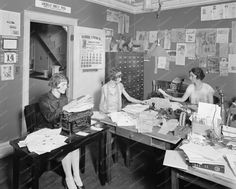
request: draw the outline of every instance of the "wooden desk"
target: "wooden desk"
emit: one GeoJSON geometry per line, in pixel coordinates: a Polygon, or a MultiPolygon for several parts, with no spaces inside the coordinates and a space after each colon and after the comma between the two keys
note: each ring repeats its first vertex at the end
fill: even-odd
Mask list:
{"type": "MultiPolygon", "coordinates": [[[[163,150],[172,149],[174,149],[178,143],[182,139],[171,135],[165,135],[158,133],[159,128],[157,127],[153,127],[153,132],[151,133],[138,133],[134,126],[132,127],[119,127],[108,119],[104,120],[99,120],[103,123],[110,127],[109,131],[107,134],[107,165],[108,169],[107,180],[109,182],[111,181],[111,177],[112,157],[112,151],[111,147],[112,137],[111,135],[124,137],[124,138],[150,146],[156,148],[163,150]]],[[[130,150],[127,146],[125,162],[126,166],[129,166],[130,154],[130,150]]]]}
{"type": "Polygon", "coordinates": [[[75,135],[69,138],[69,142],[65,145],[50,152],[39,155],[35,153],[30,153],[26,147],[20,148],[17,143],[25,138],[21,138],[14,140],[10,141],[10,143],[14,149],[13,168],[13,188],[16,189],[20,188],[20,181],[19,177],[21,172],[23,171],[22,168],[20,159],[24,158],[30,164],[32,184],[32,189],[38,189],[39,187],[40,167],[40,163],[44,161],[49,161],[56,158],[62,157],[68,153],[73,151],[94,141],[99,141],[99,148],[98,152],[99,156],[98,161],[98,176],[100,180],[102,185],[104,185],[106,181],[106,174],[107,170],[106,165],[106,136],[108,128],[104,127],[103,131],[96,131],[90,130],[90,135],[83,137],[84,136],[75,135]]]}
{"type": "Polygon", "coordinates": [[[193,168],[189,167],[188,170],[184,170],[173,168],[171,168],[171,189],[179,189],[179,179],[184,180],[192,184],[194,184],[203,188],[210,189],[223,189],[230,188],[235,189],[236,187],[236,179],[232,180],[233,179],[226,178],[216,174],[212,174],[210,175],[203,171],[199,171],[193,168]]]}

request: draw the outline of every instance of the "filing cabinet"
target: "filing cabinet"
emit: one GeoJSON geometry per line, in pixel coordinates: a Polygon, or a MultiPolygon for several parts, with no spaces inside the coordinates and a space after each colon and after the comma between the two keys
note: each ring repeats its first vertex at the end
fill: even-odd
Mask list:
{"type": "Polygon", "coordinates": [[[122,76],[122,82],[125,88],[129,95],[137,99],[143,100],[144,90],[144,53],[136,52],[108,52],[107,51],[106,56],[105,78],[106,82],[110,79],[108,77],[110,69],[114,67],[118,67],[121,71],[123,75],[122,76]]]}

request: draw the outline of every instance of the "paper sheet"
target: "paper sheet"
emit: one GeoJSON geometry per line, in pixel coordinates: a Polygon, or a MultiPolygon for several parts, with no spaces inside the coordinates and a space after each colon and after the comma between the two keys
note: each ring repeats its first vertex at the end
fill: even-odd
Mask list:
{"type": "Polygon", "coordinates": [[[175,129],[178,125],[178,120],[176,119],[171,119],[167,121],[164,119],[163,120],[163,124],[161,128],[158,133],[164,134],[168,134],[169,131],[174,131],[175,129]]]}
{"type": "Polygon", "coordinates": [[[166,150],[165,156],[164,159],[163,165],[171,167],[173,167],[181,169],[186,170],[188,169],[188,165],[186,164],[184,156],[184,152],[180,151],[170,150],[166,150]]]}

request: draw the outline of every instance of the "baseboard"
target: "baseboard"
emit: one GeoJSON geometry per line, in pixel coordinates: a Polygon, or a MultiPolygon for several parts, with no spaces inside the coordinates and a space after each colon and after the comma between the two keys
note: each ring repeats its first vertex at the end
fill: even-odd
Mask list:
{"type": "Polygon", "coordinates": [[[4,158],[4,157],[8,156],[13,153],[13,148],[9,143],[9,141],[1,143],[0,144],[0,159],[4,158]]]}

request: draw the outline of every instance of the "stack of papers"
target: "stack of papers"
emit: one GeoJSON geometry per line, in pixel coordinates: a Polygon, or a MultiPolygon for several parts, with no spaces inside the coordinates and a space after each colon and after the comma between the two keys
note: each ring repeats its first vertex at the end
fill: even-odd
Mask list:
{"type": "Polygon", "coordinates": [[[158,109],[156,110],[163,108],[161,109],[166,109],[171,108],[171,101],[170,103],[169,99],[155,97],[153,98],[152,98],[148,100],[147,101],[147,102],[149,106],[153,106],[154,103],[155,105],[155,109],[158,109]]]}
{"type": "Polygon", "coordinates": [[[190,142],[187,144],[185,144],[180,147],[180,149],[182,149],[184,151],[188,158],[190,163],[201,163],[199,164],[206,163],[221,163],[223,158],[221,154],[217,152],[214,148],[208,145],[204,146],[190,142]]]}
{"type": "Polygon", "coordinates": [[[154,126],[159,126],[161,121],[160,119],[157,119],[157,114],[159,114],[155,111],[143,111],[145,112],[141,112],[138,117],[138,120],[136,128],[137,128],[138,132],[144,133],[145,132],[152,132],[153,125],[154,126]]]}
{"type": "Polygon", "coordinates": [[[87,95],[85,96],[79,97],[79,98],[72,101],[63,107],[63,110],[69,112],[80,112],[88,110],[93,108],[94,107],[93,98],[91,96],[87,95]]]}
{"type": "Polygon", "coordinates": [[[50,129],[46,128],[32,133],[28,135],[24,141],[20,141],[20,145],[25,144],[30,152],[34,152],[38,154],[42,154],[48,152],[49,152],[66,144],[65,141],[67,138],[67,137],[60,135],[61,129],[62,128],[56,129],[50,129]]]}
{"type": "Polygon", "coordinates": [[[236,128],[227,126],[223,126],[222,131],[222,132],[225,138],[226,137],[233,139],[231,140],[236,140],[236,128]]]}
{"type": "Polygon", "coordinates": [[[112,121],[116,123],[118,127],[119,126],[136,126],[137,124],[137,117],[133,116],[132,115],[122,111],[120,112],[114,112],[109,114],[110,117],[112,121]]]}
{"type": "Polygon", "coordinates": [[[149,105],[135,104],[132,104],[125,106],[122,110],[128,113],[134,114],[138,114],[148,109],[149,107],[149,105]]]}

